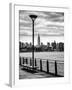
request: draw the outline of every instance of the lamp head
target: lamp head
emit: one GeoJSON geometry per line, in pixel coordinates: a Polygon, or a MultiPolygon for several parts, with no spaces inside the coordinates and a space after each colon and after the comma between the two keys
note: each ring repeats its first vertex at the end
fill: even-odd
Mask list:
{"type": "Polygon", "coordinates": [[[29,17],[33,20],[35,20],[37,17],[37,15],[29,15],[29,17]]]}

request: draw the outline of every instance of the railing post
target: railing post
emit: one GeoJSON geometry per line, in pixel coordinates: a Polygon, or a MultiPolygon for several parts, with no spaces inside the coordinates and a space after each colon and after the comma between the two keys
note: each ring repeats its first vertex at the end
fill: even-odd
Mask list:
{"type": "Polygon", "coordinates": [[[55,60],[55,76],[57,76],[57,62],[55,60]]]}
{"type": "Polygon", "coordinates": [[[28,64],[28,59],[26,57],[26,64],[28,64]]]}
{"type": "Polygon", "coordinates": [[[40,58],[40,71],[42,71],[42,60],[40,58]]]}
{"type": "Polygon", "coordinates": [[[24,56],[23,58],[23,65],[24,63],[24,56]]]}
{"type": "Polygon", "coordinates": [[[22,56],[21,58],[21,66],[22,64],[22,56]]]}
{"type": "Polygon", "coordinates": [[[19,63],[21,66],[21,56],[19,59],[19,63]]]}
{"type": "Polygon", "coordinates": [[[37,66],[36,57],[35,59],[35,66],[37,66]]]}
{"type": "Polygon", "coordinates": [[[49,61],[47,59],[47,73],[49,73],[49,61]]]}

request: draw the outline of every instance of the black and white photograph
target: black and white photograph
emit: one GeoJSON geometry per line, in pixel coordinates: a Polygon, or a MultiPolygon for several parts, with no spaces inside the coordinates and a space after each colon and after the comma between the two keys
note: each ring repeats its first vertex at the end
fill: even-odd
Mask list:
{"type": "Polygon", "coordinates": [[[19,79],[27,79],[44,78],[60,78],[64,77],[64,12],[47,11],[34,11],[28,10],[30,11],[26,10],[19,10],[19,79]]]}

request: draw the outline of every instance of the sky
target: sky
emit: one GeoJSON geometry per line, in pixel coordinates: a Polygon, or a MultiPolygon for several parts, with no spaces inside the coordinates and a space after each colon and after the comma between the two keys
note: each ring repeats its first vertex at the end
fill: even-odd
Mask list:
{"type": "Polygon", "coordinates": [[[32,11],[20,10],[19,13],[19,31],[20,41],[25,42],[32,42],[32,21],[30,17],[28,16],[31,15],[37,15],[37,18],[35,19],[34,26],[34,43],[37,44],[37,37],[39,33],[40,35],[40,39],[42,40],[39,40],[45,44],[48,42],[53,42],[55,40],[57,42],[64,42],[64,13],[62,12],[50,12],[36,11],[32,11]]]}

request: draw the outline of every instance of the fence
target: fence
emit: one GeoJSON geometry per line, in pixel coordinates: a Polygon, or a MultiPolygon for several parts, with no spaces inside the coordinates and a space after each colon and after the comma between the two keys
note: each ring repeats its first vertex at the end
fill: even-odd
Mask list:
{"type": "MultiPolygon", "coordinates": [[[[64,62],[62,61],[56,60],[52,60],[46,59],[48,60],[44,59],[35,58],[34,61],[34,65],[37,66],[38,66],[38,70],[43,71],[47,73],[54,74],[56,76],[64,76],[64,62]]],[[[20,65],[24,64],[28,64],[28,65],[32,66],[32,58],[28,57],[30,58],[26,57],[20,57],[19,62],[20,65]]]]}

